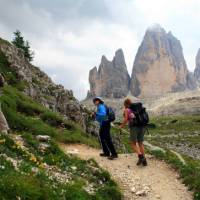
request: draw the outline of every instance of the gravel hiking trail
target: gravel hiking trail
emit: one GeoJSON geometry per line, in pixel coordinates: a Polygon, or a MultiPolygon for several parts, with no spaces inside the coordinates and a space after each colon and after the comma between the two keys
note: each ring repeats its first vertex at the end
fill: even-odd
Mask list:
{"type": "Polygon", "coordinates": [[[146,156],[148,160],[148,167],[136,166],[137,158],[135,154],[130,154],[126,155],[124,154],[120,154],[118,159],[112,161],[105,158],[99,157],[100,150],[89,147],[85,145],[75,144],[65,145],[67,144],[60,144],[60,147],[67,153],[74,154],[83,159],[88,159],[93,158],[101,167],[105,169],[110,173],[112,177],[119,185],[122,191],[125,200],[155,200],[159,199],[166,200],[193,200],[192,193],[188,191],[186,186],[180,182],[181,180],[177,172],[166,163],[157,159],[150,155],[146,156]]]}

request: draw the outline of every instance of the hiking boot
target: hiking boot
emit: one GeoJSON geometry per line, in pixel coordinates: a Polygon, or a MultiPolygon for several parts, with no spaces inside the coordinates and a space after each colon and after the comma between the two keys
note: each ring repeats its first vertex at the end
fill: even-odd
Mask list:
{"type": "Polygon", "coordinates": [[[142,164],[143,162],[144,161],[140,158],[139,157],[137,164],[136,165],[138,166],[142,164]]]}
{"type": "Polygon", "coordinates": [[[147,166],[147,161],[145,157],[142,162],[143,166],[147,166]]]}
{"type": "Polygon", "coordinates": [[[111,155],[103,153],[102,153],[98,154],[102,157],[109,157],[111,155]]]}
{"type": "Polygon", "coordinates": [[[117,156],[119,155],[112,155],[108,157],[109,160],[113,160],[119,157],[117,156]]]}
{"type": "Polygon", "coordinates": [[[142,164],[143,164],[143,162],[144,156],[142,155],[138,155],[138,161],[136,165],[138,166],[142,164]]]}

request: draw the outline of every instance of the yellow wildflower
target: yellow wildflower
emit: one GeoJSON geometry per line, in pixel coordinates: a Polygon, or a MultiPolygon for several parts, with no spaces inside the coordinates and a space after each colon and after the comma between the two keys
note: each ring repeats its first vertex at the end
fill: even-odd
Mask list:
{"type": "Polygon", "coordinates": [[[1,139],[0,142],[0,144],[4,144],[6,140],[5,139],[1,139]]]}
{"type": "Polygon", "coordinates": [[[39,167],[42,168],[44,168],[44,164],[42,163],[40,163],[39,167]]]}
{"type": "Polygon", "coordinates": [[[21,146],[21,142],[17,141],[15,143],[17,146],[21,146]]]}
{"type": "Polygon", "coordinates": [[[37,158],[32,154],[30,158],[30,161],[32,161],[36,163],[37,162],[37,158]]]}

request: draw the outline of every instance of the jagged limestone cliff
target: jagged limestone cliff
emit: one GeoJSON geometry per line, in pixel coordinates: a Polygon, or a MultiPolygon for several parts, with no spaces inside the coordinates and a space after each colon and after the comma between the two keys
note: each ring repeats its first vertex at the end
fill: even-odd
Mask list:
{"type": "Polygon", "coordinates": [[[139,48],[134,62],[131,79],[131,93],[135,96],[155,96],[164,94],[170,92],[175,92],[182,91],[188,89],[195,89],[196,85],[193,76],[189,73],[183,54],[182,47],[180,41],[173,36],[171,32],[167,33],[160,25],[155,25],[149,28],[146,32],[143,40],[139,48]]]}
{"type": "Polygon", "coordinates": [[[200,49],[199,49],[196,56],[196,65],[194,73],[195,78],[197,82],[198,86],[200,86],[200,49]]]}
{"type": "Polygon", "coordinates": [[[128,94],[129,90],[129,86],[130,78],[127,69],[124,57],[123,51],[120,49],[115,52],[115,55],[112,61],[108,61],[106,57],[102,55],[101,63],[98,69],[95,66],[94,68],[90,70],[89,74],[90,90],[88,93],[88,97],[100,96],[104,97],[113,98],[117,98],[124,97],[128,94]]]}

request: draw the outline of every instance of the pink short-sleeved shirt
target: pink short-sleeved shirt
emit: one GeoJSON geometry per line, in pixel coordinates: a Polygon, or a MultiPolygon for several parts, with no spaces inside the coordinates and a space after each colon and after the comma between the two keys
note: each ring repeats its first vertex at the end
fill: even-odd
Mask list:
{"type": "Polygon", "coordinates": [[[126,108],[124,111],[124,115],[126,111],[127,113],[128,111],[128,120],[129,122],[133,120],[135,118],[135,114],[130,110],[132,109],[126,108]]]}

